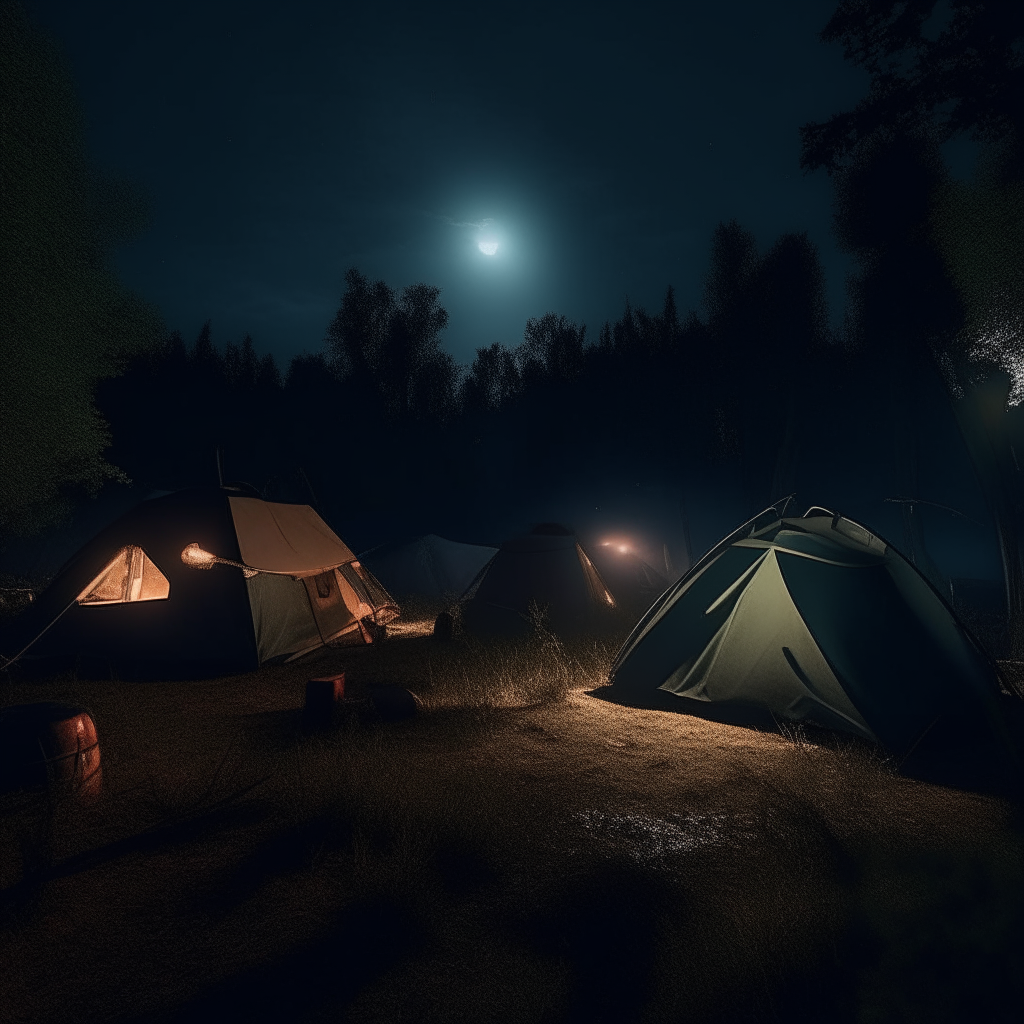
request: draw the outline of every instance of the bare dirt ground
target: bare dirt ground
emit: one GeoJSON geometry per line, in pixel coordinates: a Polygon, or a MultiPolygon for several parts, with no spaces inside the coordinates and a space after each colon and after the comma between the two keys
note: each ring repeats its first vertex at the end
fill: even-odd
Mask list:
{"type": "Polygon", "coordinates": [[[1024,847],[1019,809],[1002,799],[903,779],[883,756],[861,744],[758,732],[676,714],[620,707],[589,693],[605,680],[616,638],[561,647],[540,641],[520,645],[433,641],[425,620],[400,623],[381,647],[328,649],[301,663],[219,680],[162,683],[64,678],[4,683],[2,703],[67,699],[88,705],[99,729],[106,794],[94,807],[29,792],[0,797],[0,1018],[13,1022],[174,1021],[530,1022],[723,1021],[1010,1021],[1021,1007],[1024,847]],[[355,698],[375,684],[399,684],[420,697],[420,715],[398,723],[345,714],[327,732],[303,732],[301,710],[306,679],[343,668],[355,698]]]}

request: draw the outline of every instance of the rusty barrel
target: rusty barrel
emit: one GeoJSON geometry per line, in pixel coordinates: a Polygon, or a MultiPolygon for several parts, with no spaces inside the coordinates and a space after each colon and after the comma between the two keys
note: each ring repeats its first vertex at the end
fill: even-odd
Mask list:
{"type": "Polygon", "coordinates": [[[102,785],[99,742],[96,728],[90,712],[82,706],[55,702],[37,702],[0,708],[0,789],[6,791],[44,786],[61,795],[71,794],[83,802],[89,802],[99,797],[102,785]]]}

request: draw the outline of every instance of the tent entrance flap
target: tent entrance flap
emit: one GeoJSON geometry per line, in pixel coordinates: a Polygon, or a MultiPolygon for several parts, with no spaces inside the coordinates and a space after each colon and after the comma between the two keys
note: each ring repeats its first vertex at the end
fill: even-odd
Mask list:
{"type": "Polygon", "coordinates": [[[340,586],[341,582],[336,569],[315,576],[305,577],[302,581],[305,587],[314,618],[321,637],[325,643],[356,625],[356,617],[354,613],[360,608],[351,608],[340,586]]]}
{"type": "Polygon", "coordinates": [[[246,580],[259,660],[260,664],[287,656],[294,656],[319,647],[323,641],[303,583],[288,576],[260,573],[246,580]]]}
{"type": "MultiPolygon", "coordinates": [[[[747,701],[764,703],[774,714],[795,718],[817,716],[821,724],[832,727],[840,719],[844,728],[874,741],[876,737],[839,683],[795,606],[779,567],[777,551],[770,550],[739,579],[746,582],[725,622],[687,672],[677,670],[660,688],[676,694],[707,701],[747,701]]],[[[735,582],[725,593],[736,590],[735,582]]]]}

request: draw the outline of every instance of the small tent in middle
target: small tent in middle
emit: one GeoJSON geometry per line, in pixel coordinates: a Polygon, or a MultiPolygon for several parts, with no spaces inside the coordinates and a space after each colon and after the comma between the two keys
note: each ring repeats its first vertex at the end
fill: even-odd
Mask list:
{"type": "Polygon", "coordinates": [[[496,555],[498,548],[482,545],[455,542],[433,534],[428,534],[406,542],[383,544],[359,554],[360,561],[393,594],[401,596],[420,596],[451,601],[463,594],[486,564],[496,555]]]}
{"type": "Polygon", "coordinates": [[[571,529],[557,524],[540,524],[529,535],[506,541],[461,599],[463,626],[467,631],[495,635],[529,634],[533,612],[543,613],[547,627],[560,634],[584,632],[602,626],[617,602],[571,529]]]}

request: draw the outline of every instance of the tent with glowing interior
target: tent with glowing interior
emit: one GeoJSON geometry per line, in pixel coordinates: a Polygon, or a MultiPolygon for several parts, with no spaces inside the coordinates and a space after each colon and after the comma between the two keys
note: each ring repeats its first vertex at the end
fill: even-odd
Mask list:
{"type": "Polygon", "coordinates": [[[87,672],[98,670],[165,678],[208,676],[251,670],[266,662],[289,661],[332,641],[371,642],[399,612],[393,600],[319,516],[309,506],[271,503],[241,485],[184,490],[143,502],[99,533],[69,561],[32,607],[0,639],[5,661],[28,646],[23,659],[46,666],[70,663],[87,672]]]}
{"type": "Polygon", "coordinates": [[[895,550],[866,527],[817,506],[800,517],[784,517],[784,509],[771,508],[749,521],[711,550],[649,610],[622,647],[610,672],[614,700],[706,715],[710,706],[760,708],[778,719],[809,722],[871,740],[903,758],[925,738],[956,734],[994,752],[1009,750],[996,668],[925,578],[895,550]]]}
{"type": "Polygon", "coordinates": [[[481,571],[460,600],[462,625],[467,631],[484,634],[505,635],[525,634],[531,632],[531,607],[544,612],[547,627],[559,634],[579,633],[601,628],[617,604],[588,555],[571,530],[558,524],[540,524],[528,535],[506,541],[494,557],[481,571]]]}
{"type": "Polygon", "coordinates": [[[445,598],[453,600],[463,594],[483,567],[494,557],[498,549],[492,546],[454,542],[432,533],[403,542],[383,544],[360,554],[359,559],[394,595],[416,595],[438,599],[445,598]]]}

